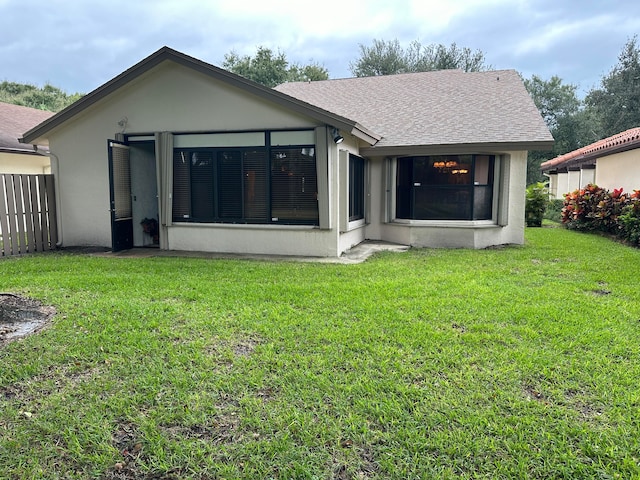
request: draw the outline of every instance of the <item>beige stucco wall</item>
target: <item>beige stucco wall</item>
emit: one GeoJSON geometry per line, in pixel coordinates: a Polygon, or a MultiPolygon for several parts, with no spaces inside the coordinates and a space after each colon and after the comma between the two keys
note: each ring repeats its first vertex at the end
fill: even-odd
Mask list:
{"type": "Polygon", "coordinates": [[[338,224],[339,236],[339,249],[341,253],[347,250],[369,238],[366,236],[367,230],[366,231],[367,224],[372,222],[368,209],[370,193],[367,189],[367,175],[371,168],[371,162],[365,158],[365,219],[349,222],[349,192],[348,188],[349,180],[349,170],[348,165],[349,154],[359,155],[359,149],[358,140],[354,137],[343,132],[340,133],[346,139],[338,146],[338,150],[343,154],[339,156],[337,165],[338,169],[333,173],[340,179],[337,183],[339,190],[338,194],[334,200],[338,213],[337,219],[340,223],[338,224]]]}
{"type": "Polygon", "coordinates": [[[27,174],[47,174],[51,173],[51,166],[49,157],[42,155],[20,154],[4,152],[0,152],[0,173],[27,174]]]}
{"type": "Polygon", "coordinates": [[[177,250],[234,253],[245,253],[271,255],[284,255],[326,257],[332,257],[339,256],[336,243],[332,242],[333,236],[331,231],[303,226],[249,225],[242,224],[174,224],[168,231],[170,248],[177,250]]]}
{"type": "Polygon", "coordinates": [[[640,148],[631,150],[598,158],[596,162],[595,179],[595,183],[599,186],[611,190],[623,187],[625,192],[631,192],[635,189],[640,189],[640,148]]]}

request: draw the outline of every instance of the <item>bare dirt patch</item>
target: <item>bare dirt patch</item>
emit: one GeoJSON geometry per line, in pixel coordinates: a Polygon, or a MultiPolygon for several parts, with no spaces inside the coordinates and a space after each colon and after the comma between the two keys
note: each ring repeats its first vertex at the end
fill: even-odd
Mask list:
{"type": "Polygon", "coordinates": [[[26,336],[34,333],[42,329],[51,319],[56,312],[53,306],[43,305],[36,301],[19,295],[8,293],[0,293],[0,346],[9,342],[26,336]]]}

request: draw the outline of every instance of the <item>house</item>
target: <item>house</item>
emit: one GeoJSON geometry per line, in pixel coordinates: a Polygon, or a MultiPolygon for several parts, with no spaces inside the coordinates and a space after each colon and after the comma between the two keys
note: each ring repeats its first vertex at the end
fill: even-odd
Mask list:
{"type": "Polygon", "coordinates": [[[36,152],[32,146],[20,143],[19,139],[25,131],[34,127],[52,116],[51,112],[0,102],[0,173],[25,174],[35,174],[50,173],[50,160],[46,155],[36,152]]]}
{"type": "Polygon", "coordinates": [[[611,191],[622,187],[625,191],[630,192],[640,188],[640,127],[636,127],[617,134],[555,158],[541,164],[542,171],[549,179],[549,188],[552,198],[561,199],[567,193],[583,187],[591,183],[611,191]]]}
{"type": "Polygon", "coordinates": [[[160,249],[334,257],[367,239],[417,246],[482,248],[495,244],[523,243],[525,174],[527,150],[551,148],[553,140],[516,71],[471,73],[448,71],[282,85],[273,90],[176,51],[164,47],[23,135],[24,144],[49,142],[59,197],[59,233],[63,245],[95,245],[121,249],[152,244],[154,240],[140,228],[144,219],[158,219],[158,241],[160,249]]]}

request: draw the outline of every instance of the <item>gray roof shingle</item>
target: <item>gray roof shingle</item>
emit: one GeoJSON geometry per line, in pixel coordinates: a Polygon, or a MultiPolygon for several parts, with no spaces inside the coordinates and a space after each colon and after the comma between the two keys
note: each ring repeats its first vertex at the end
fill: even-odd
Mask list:
{"type": "Polygon", "coordinates": [[[287,83],[277,86],[276,90],[326,110],[353,120],[383,137],[373,148],[425,145],[520,143],[549,146],[553,139],[517,72],[512,70],[467,73],[459,69],[429,72],[308,82],[287,83]]]}
{"type": "Polygon", "coordinates": [[[52,112],[0,102],[0,151],[6,151],[28,153],[34,152],[32,146],[21,143],[17,140],[24,132],[30,129],[54,115],[52,112]]]}

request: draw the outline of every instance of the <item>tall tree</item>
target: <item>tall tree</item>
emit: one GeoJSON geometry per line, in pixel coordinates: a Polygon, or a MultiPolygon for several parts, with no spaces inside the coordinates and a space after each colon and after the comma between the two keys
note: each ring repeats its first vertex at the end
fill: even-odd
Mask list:
{"type": "Polygon", "coordinates": [[[223,68],[268,87],[272,87],[288,81],[305,81],[324,80],[328,79],[328,71],[323,67],[315,63],[303,66],[296,64],[290,64],[283,52],[274,53],[270,48],[259,46],[254,56],[239,56],[236,52],[232,51],[224,56],[223,68]]]}
{"type": "Polygon", "coordinates": [[[625,44],[618,58],[618,62],[609,73],[601,80],[601,88],[591,90],[585,99],[586,103],[600,123],[598,134],[601,139],[640,125],[640,49],[638,45],[636,35],[625,44]]]}
{"type": "Polygon", "coordinates": [[[385,75],[413,72],[418,72],[449,69],[461,69],[468,72],[488,70],[492,67],[486,64],[484,52],[477,50],[473,51],[466,47],[458,47],[455,42],[448,46],[437,44],[423,45],[415,39],[405,50],[397,39],[389,41],[374,39],[371,46],[360,45],[360,57],[355,61],[350,63],[350,69],[353,75],[357,77],[385,75]]]}
{"type": "Polygon", "coordinates": [[[58,88],[48,84],[41,88],[30,84],[26,84],[4,81],[0,83],[0,101],[13,104],[44,110],[56,112],[64,108],[82,97],[81,93],[68,94],[58,88]]]}
{"type": "Polygon", "coordinates": [[[563,84],[562,79],[557,76],[552,76],[550,80],[545,80],[534,74],[530,79],[525,79],[524,84],[550,130],[556,129],[561,118],[573,115],[577,113],[581,105],[581,103],[576,94],[577,86],[572,84],[563,84]]]}
{"type": "Polygon", "coordinates": [[[410,71],[408,64],[407,55],[397,39],[392,41],[387,42],[383,40],[374,39],[372,46],[368,47],[360,44],[360,58],[350,64],[350,69],[353,75],[357,77],[391,75],[410,71]]]}
{"type": "Polygon", "coordinates": [[[590,114],[582,108],[582,103],[576,95],[577,86],[572,84],[564,84],[561,78],[554,76],[547,81],[536,75],[534,75],[529,79],[525,79],[524,84],[548,127],[555,139],[554,148],[550,151],[532,151],[528,153],[527,172],[527,184],[535,183],[544,179],[540,169],[540,163],[561,154],[569,152],[596,140],[591,133],[592,129],[590,114]]]}

